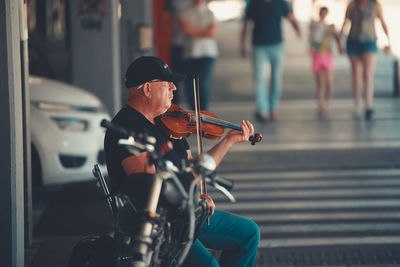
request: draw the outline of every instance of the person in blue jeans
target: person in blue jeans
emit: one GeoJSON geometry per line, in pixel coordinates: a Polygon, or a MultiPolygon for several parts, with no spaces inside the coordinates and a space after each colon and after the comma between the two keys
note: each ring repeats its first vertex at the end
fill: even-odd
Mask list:
{"type": "MultiPolygon", "coordinates": [[[[140,133],[144,132],[156,138],[156,149],[167,142],[172,142],[173,149],[167,152],[164,157],[175,164],[178,168],[182,167],[183,161],[193,158],[186,138],[176,139],[165,133],[155,122],[155,118],[167,111],[171,105],[173,93],[176,89],[174,84],[183,80],[184,76],[176,73],[172,73],[167,64],[157,57],[140,57],[129,66],[126,75],[125,84],[129,91],[128,103],[113,117],[113,123],[131,132],[140,133]]],[[[203,194],[199,198],[206,200],[211,210],[209,216],[210,224],[204,223],[201,228],[198,238],[194,243],[185,259],[184,266],[197,267],[217,266],[236,267],[249,267],[254,266],[260,238],[260,233],[257,224],[246,218],[223,211],[215,210],[215,204],[209,195],[203,194]],[[222,251],[219,264],[213,257],[206,248],[216,249],[222,251]]],[[[149,162],[149,152],[143,152],[138,155],[133,155],[117,143],[120,136],[112,131],[106,130],[104,145],[107,168],[111,183],[112,194],[123,193],[134,197],[139,201],[145,197],[138,197],[146,191],[145,185],[156,171],[155,165],[149,162]]],[[[217,166],[230,148],[237,144],[248,141],[249,137],[254,135],[254,126],[248,121],[242,121],[241,126],[242,131],[234,130],[229,131],[219,142],[207,152],[215,161],[217,166]]],[[[193,180],[193,175],[180,174],[179,177],[182,182],[193,180]]]]}
{"type": "Polygon", "coordinates": [[[287,18],[295,30],[299,38],[301,37],[301,30],[288,2],[284,0],[251,0],[246,9],[245,16],[241,33],[240,50],[241,56],[245,57],[247,53],[246,45],[245,43],[250,20],[253,24],[252,39],[252,63],[256,96],[256,110],[255,117],[260,121],[275,120],[277,117],[276,111],[280,102],[282,91],[282,80],[283,64],[285,56],[281,21],[283,17],[287,18]],[[267,79],[267,64],[270,64],[270,80],[268,86],[267,79]]]}

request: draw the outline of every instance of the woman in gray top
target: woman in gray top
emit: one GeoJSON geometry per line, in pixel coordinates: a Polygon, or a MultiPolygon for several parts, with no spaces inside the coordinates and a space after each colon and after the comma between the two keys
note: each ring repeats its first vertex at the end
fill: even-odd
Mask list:
{"type": "Polygon", "coordinates": [[[363,83],[362,87],[365,98],[365,117],[368,121],[372,118],[373,112],[372,106],[374,89],[373,86],[373,79],[377,58],[377,47],[376,42],[375,19],[378,18],[381,23],[383,30],[389,41],[389,45],[385,48],[385,52],[390,52],[390,41],[387,26],[383,17],[382,8],[381,4],[375,0],[355,0],[348,4],[344,22],[341,31],[341,35],[346,27],[350,22],[351,26],[346,45],[347,53],[351,62],[352,72],[352,83],[354,98],[354,116],[359,117],[360,113],[361,83],[363,83]]]}

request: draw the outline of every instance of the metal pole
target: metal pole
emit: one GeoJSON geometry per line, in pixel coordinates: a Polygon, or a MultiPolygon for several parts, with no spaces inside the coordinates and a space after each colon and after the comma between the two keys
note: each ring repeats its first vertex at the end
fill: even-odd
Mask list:
{"type": "Polygon", "coordinates": [[[27,12],[27,0],[21,0],[20,2],[21,6],[19,10],[20,26],[20,46],[21,68],[21,79],[22,101],[23,131],[23,149],[24,153],[23,157],[24,173],[24,214],[25,219],[24,223],[25,235],[25,246],[28,247],[32,245],[33,237],[32,212],[32,192],[31,169],[31,149],[30,126],[30,105],[29,82],[28,84],[29,75],[28,46],[27,12]]]}

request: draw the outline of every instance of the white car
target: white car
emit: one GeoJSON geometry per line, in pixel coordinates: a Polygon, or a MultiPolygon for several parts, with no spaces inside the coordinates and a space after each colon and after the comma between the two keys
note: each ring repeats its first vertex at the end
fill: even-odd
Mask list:
{"type": "Polygon", "coordinates": [[[99,99],[92,94],[77,87],[60,82],[40,77],[30,76],[29,81],[31,106],[30,115],[32,154],[32,179],[34,185],[49,185],[81,181],[93,179],[92,170],[94,163],[100,163],[102,171],[106,173],[103,145],[104,139],[104,129],[99,126],[103,118],[110,120],[110,116],[99,99]]]}

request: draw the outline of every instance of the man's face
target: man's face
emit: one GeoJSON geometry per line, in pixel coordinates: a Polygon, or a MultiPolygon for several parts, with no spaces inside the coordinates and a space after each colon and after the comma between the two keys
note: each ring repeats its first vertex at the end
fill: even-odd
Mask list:
{"type": "Polygon", "coordinates": [[[151,88],[151,100],[152,108],[153,108],[161,113],[160,114],[164,113],[171,106],[171,102],[173,98],[173,93],[176,89],[176,88],[173,82],[156,80],[151,80],[153,81],[149,81],[151,88]]]}

